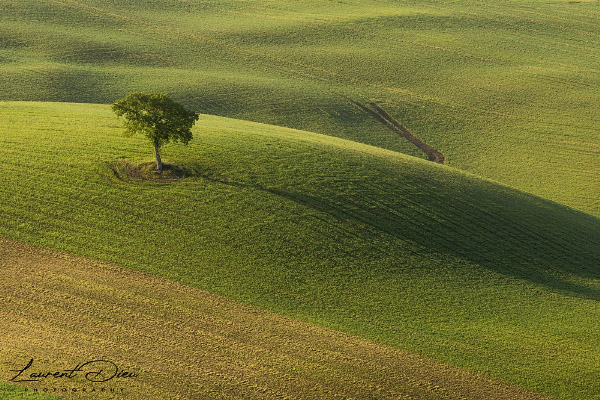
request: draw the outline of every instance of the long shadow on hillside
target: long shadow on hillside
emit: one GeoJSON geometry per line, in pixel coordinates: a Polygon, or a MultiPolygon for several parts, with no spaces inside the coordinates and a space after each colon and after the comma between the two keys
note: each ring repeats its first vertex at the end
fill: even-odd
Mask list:
{"type": "MultiPolygon", "coordinates": [[[[445,254],[467,260],[490,270],[547,287],[558,292],[600,301],[600,289],[575,282],[579,279],[600,280],[600,220],[588,215],[537,197],[489,183],[474,184],[468,180],[447,182],[448,176],[432,177],[402,175],[402,185],[392,184],[394,180],[371,180],[359,178],[352,183],[354,189],[348,190],[349,181],[324,181],[316,185],[312,183],[305,187],[300,176],[293,187],[277,187],[271,184],[263,185],[259,177],[253,182],[241,182],[207,170],[198,165],[187,165],[189,176],[244,189],[258,190],[287,199],[342,221],[348,221],[368,229],[384,241],[399,240],[415,244],[419,254],[428,257],[445,254]]],[[[264,181],[269,182],[272,177],[266,177],[264,181]]]]}
{"type": "MultiPolygon", "coordinates": [[[[351,219],[392,237],[414,242],[422,246],[425,253],[449,254],[472,262],[494,271],[579,297],[600,301],[600,289],[590,287],[568,280],[567,275],[588,279],[600,280],[600,220],[553,203],[523,195],[529,215],[525,218],[518,212],[500,206],[500,201],[495,207],[490,204],[471,208],[469,221],[452,221],[451,215],[445,220],[432,221],[435,216],[424,213],[412,213],[408,219],[397,213],[365,208],[358,212],[353,208],[340,207],[341,202],[332,203],[320,196],[269,189],[270,192],[342,219],[351,219]],[[557,214],[564,217],[559,222],[569,221],[567,226],[552,226],[557,214]],[[498,225],[504,225],[501,230],[498,225]]],[[[448,204],[436,205],[448,208],[448,204]]]]}
{"type": "Polygon", "coordinates": [[[386,237],[416,243],[421,249],[420,254],[446,254],[464,259],[496,272],[544,286],[556,291],[579,297],[600,301],[600,288],[591,287],[572,281],[569,277],[600,280],[600,220],[588,215],[548,201],[516,191],[498,192],[479,188],[447,187],[441,190],[422,193],[417,197],[397,194],[396,201],[381,207],[369,203],[367,197],[357,198],[326,190],[320,193],[303,193],[275,188],[266,188],[250,184],[220,181],[226,184],[254,188],[288,199],[342,220],[349,220],[367,227],[386,237]]]}

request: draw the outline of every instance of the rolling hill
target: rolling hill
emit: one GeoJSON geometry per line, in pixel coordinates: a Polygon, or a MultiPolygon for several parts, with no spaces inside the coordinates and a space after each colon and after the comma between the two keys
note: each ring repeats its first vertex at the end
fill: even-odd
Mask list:
{"type": "Polygon", "coordinates": [[[166,91],[200,112],[279,125],[336,136],[421,157],[420,152],[349,101],[377,102],[416,135],[446,156],[447,164],[600,217],[598,157],[600,153],[598,134],[600,99],[599,51],[600,47],[600,5],[595,1],[538,0],[482,1],[359,1],[223,1],[5,0],[0,5],[0,99],[15,100],[110,103],[134,90],[166,91]]]}
{"type": "MultiPolygon", "coordinates": [[[[0,361],[3,370],[34,355],[41,365],[99,354],[140,369],[146,377],[134,384],[128,398],[295,398],[307,391],[317,398],[522,398],[599,399],[600,337],[596,334],[600,312],[600,117],[600,5],[597,1],[537,0],[375,1],[254,0],[4,0],[0,2],[0,306],[2,337],[0,361]],[[171,166],[161,178],[152,173],[151,147],[141,138],[126,138],[108,104],[136,90],[165,92],[202,114],[190,146],[166,146],[162,159],[171,166]],[[396,132],[406,132],[439,154],[437,165],[396,132]]],[[[7,398],[54,398],[9,385],[1,374],[0,393],[7,398]]],[[[66,398],[87,398],[81,393],[67,393],[66,398]]]]}
{"type": "Polygon", "coordinates": [[[20,102],[1,102],[0,107],[0,157],[3,167],[0,194],[0,236],[99,260],[138,270],[297,319],[360,337],[515,384],[540,393],[564,399],[593,398],[599,391],[596,375],[598,340],[595,329],[599,314],[600,219],[459,170],[368,145],[314,133],[206,115],[201,116],[190,146],[168,146],[162,159],[173,166],[171,179],[156,180],[143,166],[152,159],[150,146],[141,138],[123,138],[119,122],[105,105],[20,102]]]}

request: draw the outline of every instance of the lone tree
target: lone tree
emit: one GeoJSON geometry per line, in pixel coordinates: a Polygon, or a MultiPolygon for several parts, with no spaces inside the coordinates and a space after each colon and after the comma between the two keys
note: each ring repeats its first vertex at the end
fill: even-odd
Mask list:
{"type": "Polygon", "coordinates": [[[192,138],[191,128],[199,117],[198,113],[188,110],[180,104],[170,99],[168,95],[159,93],[134,92],[113,104],[112,108],[116,115],[125,117],[124,126],[126,135],[143,134],[153,142],[156,161],[156,169],[162,174],[163,166],[159,153],[159,149],[162,145],[171,141],[187,144],[192,138]]]}

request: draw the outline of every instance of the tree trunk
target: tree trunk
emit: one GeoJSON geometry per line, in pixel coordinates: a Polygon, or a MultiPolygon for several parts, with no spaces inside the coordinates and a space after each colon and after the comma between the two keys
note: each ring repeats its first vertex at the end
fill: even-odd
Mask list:
{"type": "Polygon", "coordinates": [[[158,143],[156,140],[154,143],[154,149],[156,160],[156,169],[160,172],[158,173],[162,173],[163,169],[163,165],[159,154],[158,147],[158,143]]]}

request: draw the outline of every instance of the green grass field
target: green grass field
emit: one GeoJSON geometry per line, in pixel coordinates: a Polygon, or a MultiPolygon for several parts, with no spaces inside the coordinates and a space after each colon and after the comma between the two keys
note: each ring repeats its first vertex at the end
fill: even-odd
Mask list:
{"type": "MultiPolygon", "coordinates": [[[[374,1],[254,0],[1,0],[0,9],[0,241],[7,238],[148,273],[236,301],[350,335],[412,353],[460,368],[448,374],[471,380],[468,370],[559,399],[600,399],[600,337],[596,334],[600,312],[600,5],[599,1],[535,0],[374,1]],[[202,114],[190,146],[167,146],[162,159],[173,167],[161,181],[149,170],[153,150],[142,138],[125,138],[109,104],[135,90],[165,92],[202,114]],[[376,103],[426,143],[445,155],[445,166],[426,162],[422,153],[352,102],[376,103]]],[[[0,393],[17,398],[32,395],[0,383],[0,393]]],[[[28,293],[52,302],[49,288],[28,293]]],[[[64,326],[63,315],[44,322],[53,328],[64,326]]],[[[367,370],[365,381],[377,386],[376,370],[367,370]]],[[[412,381],[407,386],[415,396],[425,396],[412,381]]],[[[66,346],[67,354],[85,350],[66,346]]]]}
{"type": "Polygon", "coordinates": [[[337,2],[301,1],[203,1],[31,0],[4,0],[0,6],[0,99],[110,103],[134,90],[164,90],[200,112],[285,126],[342,137],[414,155],[423,155],[339,95],[362,101],[378,101],[413,132],[446,155],[448,164],[600,217],[598,156],[600,147],[597,137],[600,105],[600,76],[598,67],[600,44],[600,4],[596,1],[565,1],[514,0],[501,2],[463,0],[450,2],[377,0],[369,2],[350,0],[337,2]]]}
{"type": "Polygon", "coordinates": [[[595,398],[600,389],[596,377],[600,345],[596,329],[599,312],[600,219],[454,169],[386,150],[323,135],[204,115],[195,128],[195,139],[187,146],[173,145],[164,149],[163,160],[187,170],[187,177],[171,183],[137,179],[125,175],[126,166],[152,161],[151,147],[143,138],[123,138],[120,124],[107,105],[5,102],[0,105],[0,157],[3,161],[1,200],[0,235],[144,271],[282,314],[410,351],[563,399],[595,398]]]}

